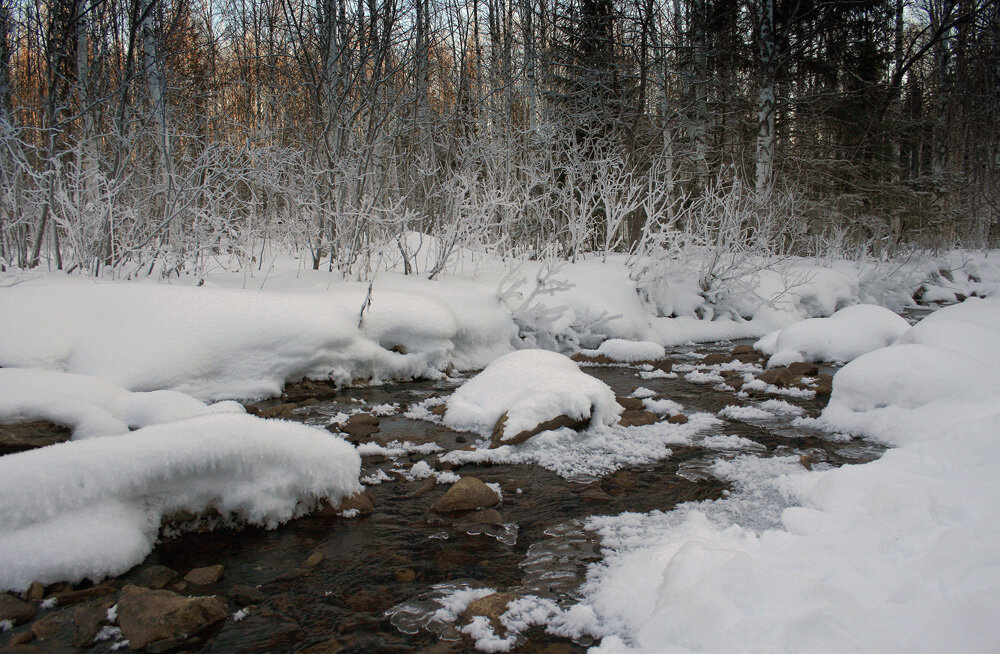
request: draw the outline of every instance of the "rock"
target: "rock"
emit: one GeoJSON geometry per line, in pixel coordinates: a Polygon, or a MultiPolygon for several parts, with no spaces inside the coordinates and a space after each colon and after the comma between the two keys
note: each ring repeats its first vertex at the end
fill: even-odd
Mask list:
{"type": "Polygon", "coordinates": [[[319,565],[325,558],[323,554],[319,552],[316,552],[307,557],[303,565],[308,568],[313,568],[319,565]]]}
{"type": "Polygon", "coordinates": [[[676,414],[668,417],[666,421],[670,424],[685,424],[688,422],[688,418],[682,414],[676,414]]]}
{"type": "Polygon", "coordinates": [[[406,568],[400,568],[395,571],[395,578],[398,583],[406,583],[414,581],[416,578],[416,573],[412,569],[406,568]]]}
{"type": "Polygon", "coordinates": [[[266,419],[289,415],[296,406],[294,403],[284,403],[263,409],[260,409],[258,415],[262,418],[266,418],[266,419]]]}
{"type": "Polygon", "coordinates": [[[787,387],[793,385],[796,380],[797,376],[792,374],[787,368],[783,367],[769,369],[757,377],[758,379],[772,385],[780,387],[787,387]]]}
{"type": "Polygon", "coordinates": [[[74,647],[83,648],[90,644],[103,625],[107,622],[107,606],[99,604],[87,604],[75,608],[73,612],[73,618],[75,629],[73,639],[74,647]]]}
{"type": "Polygon", "coordinates": [[[731,354],[734,356],[745,355],[758,355],[751,345],[738,345],[731,350],[731,354]]]}
{"type": "Polygon", "coordinates": [[[725,378],[723,383],[735,391],[739,391],[743,387],[744,381],[741,376],[734,376],[725,378]]]}
{"type": "Polygon", "coordinates": [[[494,509],[486,509],[472,513],[464,517],[464,520],[478,524],[491,525],[499,525],[504,523],[505,521],[501,513],[494,509]]]}
{"type": "Polygon", "coordinates": [[[258,603],[264,601],[264,595],[256,588],[247,584],[234,584],[229,588],[228,596],[240,607],[258,603]]]}
{"type": "Polygon", "coordinates": [[[0,455],[16,453],[67,441],[71,439],[71,430],[67,428],[45,421],[32,421],[30,422],[0,424],[0,455]]]}
{"type": "Polygon", "coordinates": [[[491,507],[499,503],[499,498],[495,491],[480,480],[474,477],[462,477],[459,481],[453,484],[431,509],[438,513],[472,510],[491,507]]]}
{"type": "Polygon", "coordinates": [[[179,576],[179,573],[168,567],[160,565],[152,565],[141,570],[133,577],[132,581],[135,585],[155,589],[160,589],[164,587],[179,576]]]}
{"type": "Polygon", "coordinates": [[[607,482],[612,486],[622,490],[631,490],[638,484],[639,480],[636,474],[631,471],[623,470],[613,474],[607,482]]]}
{"type": "Polygon", "coordinates": [[[541,423],[532,428],[522,431],[507,439],[502,439],[508,413],[504,412],[496,422],[491,437],[490,450],[504,445],[517,445],[542,432],[566,427],[576,430],[584,428],[590,423],[589,417],[584,419],[576,419],[563,415],[541,423]]]}
{"type": "Polygon", "coordinates": [[[61,641],[68,642],[72,637],[75,626],[72,617],[68,611],[57,611],[50,612],[34,621],[31,625],[30,629],[35,638],[39,640],[44,640],[53,639],[57,641],[61,641]]]}
{"type": "Polygon", "coordinates": [[[541,650],[541,654],[572,654],[573,650],[569,644],[565,643],[553,643],[541,650]]]}
{"type": "Polygon", "coordinates": [[[301,402],[298,406],[305,407],[316,406],[321,403],[319,399],[315,397],[310,397],[301,402]]]}
{"type": "Polygon", "coordinates": [[[817,458],[810,454],[801,455],[799,461],[802,466],[808,470],[812,470],[813,465],[818,462],[817,458]]]}
{"type": "Polygon", "coordinates": [[[228,613],[222,601],[215,597],[201,597],[187,598],[165,590],[150,590],[128,584],[123,590],[118,603],[118,623],[125,639],[129,640],[131,649],[146,649],[150,651],[164,651],[173,644],[179,645],[191,636],[195,636],[226,620],[228,613]]]}
{"type": "Polygon", "coordinates": [[[224,568],[221,564],[192,569],[184,578],[186,582],[197,585],[204,585],[216,583],[223,576],[224,568]]]}
{"type": "MultiPolygon", "coordinates": [[[[27,644],[36,638],[30,630],[26,630],[16,634],[12,635],[8,642],[8,647],[27,644]]],[[[0,649],[0,652],[7,652],[7,649],[0,649]]],[[[36,650],[37,651],[43,651],[41,650],[36,650]]]]}
{"type": "Polygon", "coordinates": [[[619,405],[628,410],[641,410],[645,409],[642,399],[633,397],[617,396],[616,399],[619,405]]]}
{"type": "Polygon", "coordinates": [[[431,414],[438,416],[444,416],[447,410],[447,403],[443,403],[433,407],[430,411],[431,414]]]}
{"type": "Polygon", "coordinates": [[[32,605],[6,593],[0,593],[0,621],[10,621],[15,624],[22,624],[33,620],[37,614],[37,609],[32,605]]]}
{"type": "Polygon", "coordinates": [[[73,590],[58,592],[51,596],[56,600],[58,606],[63,607],[75,604],[90,598],[99,597],[117,592],[117,588],[108,584],[101,584],[89,588],[78,590],[73,590]]]}
{"type": "Polygon", "coordinates": [[[653,424],[658,421],[657,415],[649,411],[643,410],[625,410],[621,415],[619,419],[619,424],[624,427],[629,427],[653,424]]]}
{"type": "Polygon", "coordinates": [[[833,377],[827,374],[818,374],[816,384],[812,387],[818,397],[829,396],[832,392],[832,385],[833,377]]]}
{"type": "Polygon", "coordinates": [[[334,639],[331,639],[309,647],[304,649],[298,650],[298,654],[337,654],[344,650],[344,646],[338,641],[334,639]]]}
{"type": "Polygon", "coordinates": [[[24,599],[29,602],[42,600],[44,598],[45,590],[44,584],[37,582],[33,582],[25,593],[24,599]]]}
{"type": "Polygon", "coordinates": [[[462,615],[460,622],[464,625],[469,624],[476,617],[486,617],[497,635],[503,637],[505,630],[499,619],[506,610],[508,604],[517,597],[512,593],[498,592],[475,600],[468,605],[462,615]]]}
{"type": "Polygon", "coordinates": [[[603,354],[592,356],[586,355],[580,352],[571,355],[570,359],[578,363],[587,363],[605,365],[609,365],[616,363],[611,359],[603,354]]]}
{"type": "Polygon", "coordinates": [[[794,375],[805,376],[814,376],[818,374],[818,368],[814,363],[808,362],[796,362],[788,364],[787,368],[790,373],[794,375]]]}
{"type": "Polygon", "coordinates": [[[724,353],[712,353],[705,356],[700,363],[703,365],[717,365],[727,363],[733,360],[732,355],[724,353]]]}
{"type": "Polygon", "coordinates": [[[340,427],[341,431],[355,437],[364,437],[369,436],[379,431],[379,418],[370,414],[362,413],[358,413],[350,416],[345,424],[340,427]]]}
{"type": "Polygon", "coordinates": [[[669,373],[672,371],[672,363],[666,360],[660,360],[656,361],[648,361],[643,363],[650,365],[655,369],[661,370],[662,372],[669,373]]]}
{"type": "Polygon", "coordinates": [[[359,511],[359,515],[366,515],[372,513],[374,509],[373,501],[370,495],[367,491],[360,491],[342,500],[340,507],[341,512],[351,510],[355,510],[359,511]]]}

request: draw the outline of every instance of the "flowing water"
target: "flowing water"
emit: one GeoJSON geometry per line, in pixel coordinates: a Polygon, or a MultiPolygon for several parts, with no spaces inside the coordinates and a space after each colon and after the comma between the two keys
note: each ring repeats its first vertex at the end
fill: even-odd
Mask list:
{"type": "MultiPolygon", "coordinates": [[[[690,445],[673,446],[670,457],[640,468],[622,470],[600,479],[566,479],[535,465],[464,465],[456,472],[499,484],[503,492],[501,524],[484,525],[441,516],[429,510],[449,486],[430,479],[410,481],[396,477],[368,488],[376,509],[370,515],[349,519],[333,516],[307,516],[275,530],[245,529],[185,535],[160,544],[144,565],[163,564],[183,573],[194,567],[223,564],[226,574],[217,591],[225,595],[233,583],[256,586],[263,595],[240,621],[230,620],[201,646],[204,652],[295,652],[315,646],[312,652],[437,652],[470,650],[452,621],[440,618],[438,599],[461,589],[489,588],[547,597],[563,604],[574,601],[588,564],[601,560],[599,540],[583,527],[586,516],[671,509],[679,503],[720,498],[728,485],[711,474],[712,462],[735,452],[697,446],[700,437],[718,434],[736,435],[759,444],[750,451],[759,456],[809,454],[815,462],[836,465],[869,461],[881,452],[863,441],[839,442],[790,426],[790,417],[768,420],[728,420],[695,438],[690,445]],[[317,552],[324,557],[318,565],[306,567],[305,560],[317,552]]],[[[410,382],[367,388],[342,389],[294,410],[290,418],[324,426],[338,413],[384,405],[399,405],[399,412],[381,418],[381,431],[372,437],[377,441],[399,440],[414,443],[435,443],[447,450],[465,448],[476,436],[453,432],[433,422],[403,418],[401,409],[428,398],[450,394],[462,379],[440,382],[410,382]]],[[[710,383],[691,383],[682,375],[668,379],[640,379],[634,366],[584,367],[624,396],[641,386],[683,405],[685,414],[718,411],[728,405],[749,403],[710,383]]],[[[514,651],[581,651],[590,641],[573,642],[549,635],[535,627],[514,651]]],[[[436,469],[438,453],[413,452],[396,463],[405,467],[424,459],[436,469]]],[[[362,477],[392,466],[383,456],[363,459],[362,477]]],[[[822,409],[822,401],[781,397],[815,416],[822,409]]],[[[669,354],[675,363],[689,362],[692,348],[678,348],[669,354]]]]}

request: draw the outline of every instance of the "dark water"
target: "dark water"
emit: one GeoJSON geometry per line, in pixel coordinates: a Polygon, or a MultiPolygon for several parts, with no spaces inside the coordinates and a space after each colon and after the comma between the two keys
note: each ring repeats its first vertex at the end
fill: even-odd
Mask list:
{"type": "MultiPolygon", "coordinates": [[[[226,578],[216,586],[223,595],[234,582],[258,587],[264,597],[241,622],[230,620],[201,647],[204,652],[293,652],[325,643],[318,651],[369,652],[468,651],[468,641],[438,639],[457,637],[450,625],[423,625],[420,596],[443,584],[446,589],[464,584],[536,592],[564,602],[572,600],[588,564],[600,559],[598,540],[581,527],[586,516],[634,511],[668,510],[682,502],[720,498],[728,485],[703,471],[717,458],[734,454],[695,446],[675,446],[669,458],[639,469],[624,470],[590,482],[569,481],[534,465],[462,466],[459,474],[497,483],[504,489],[501,511],[507,529],[466,523],[436,515],[429,510],[448,485],[396,479],[370,487],[376,510],[371,515],[349,520],[336,517],[306,517],[273,531],[249,529],[184,536],[159,545],[146,564],[164,564],[182,573],[194,567],[222,563],[226,578]],[[306,558],[320,552],[324,561],[312,568],[303,567],[306,558]],[[408,607],[389,618],[385,611],[402,605],[408,607]]],[[[821,435],[789,427],[787,419],[758,423],[726,420],[716,433],[735,434],[760,444],[759,456],[810,453],[816,461],[836,465],[869,460],[879,455],[869,444],[826,441],[821,435]]],[[[317,404],[297,408],[291,418],[324,425],[337,412],[386,403],[404,406],[453,390],[461,380],[418,382],[340,391],[317,404]]],[[[640,379],[633,367],[592,367],[584,369],[608,383],[618,394],[628,395],[641,385],[683,405],[685,414],[701,411],[714,413],[728,405],[749,403],[709,384],[695,384],[682,379],[640,379]]],[[[373,439],[438,443],[447,450],[463,447],[475,440],[432,423],[395,416],[381,418],[381,431],[373,439]]],[[[556,638],[535,629],[515,651],[577,651],[587,644],[556,638]]],[[[823,406],[816,400],[781,397],[815,416],[823,406]]],[[[362,476],[389,463],[365,457],[362,476]]],[[[425,459],[437,470],[437,455],[411,454],[409,463],[425,459]]],[[[691,348],[679,348],[672,353],[675,362],[684,362],[691,348]]]]}

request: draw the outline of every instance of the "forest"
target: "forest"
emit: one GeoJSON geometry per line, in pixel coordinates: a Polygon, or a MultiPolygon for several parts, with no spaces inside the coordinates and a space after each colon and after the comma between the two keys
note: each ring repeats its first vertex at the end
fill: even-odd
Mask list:
{"type": "Polygon", "coordinates": [[[261,266],[270,251],[300,253],[308,266],[362,281],[379,268],[378,253],[396,243],[411,273],[406,234],[416,232],[438,238],[437,257],[420,273],[437,276],[454,251],[472,247],[495,255],[572,261],[586,253],[628,252],[665,257],[691,244],[719,245],[767,256],[890,256],[920,248],[997,247],[1000,232],[1000,2],[985,0],[3,0],[0,12],[0,268],[36,268],[124,278],[197,272],[214,260],[232,267],[261,266]]]}

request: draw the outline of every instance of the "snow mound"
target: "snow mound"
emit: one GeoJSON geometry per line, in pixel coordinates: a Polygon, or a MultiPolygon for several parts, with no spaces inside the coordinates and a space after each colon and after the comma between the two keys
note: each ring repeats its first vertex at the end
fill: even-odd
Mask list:
{"type": "MultiPolygon", "coordinates": [[[[866,435],[899,445],[871,463],[807,472],[791,457],[764,459],[742,458],[716,463],[712,471],[725,478],[736,472],[752,485],[736,480],[739,491],[720,501],[688,504],[668,513],[630,514],[592,520],[589,527],[601,530],[605,561],[589,570],[582,606],[592,608],[595,616],[587,631],[604,639],[596,652],[942,652],[996,652],[1000,644],[993,607],[1000,601],[1000,484],[1000,371],[981,348],[1000,348],[1000,328],[990,341],[985,332],[963,352],[924,343],[905,342],[861,355],[836,374],[830,404],[812,425],[866,435]]],[[[905,340],[939,340],[948,346],[970,332],[960,322],[990,325],[992,306],[981,303],[933,319],[935,331],[917,326],[905,340]]]]}
{"type": "Polygon", "coordinates": [[[131,391],[176,390],[204,399],[253,398],[278,394],[286,381],[309,377],[349,383],[357,379],[392,379],[436,375],[450,364],[464,369],[480,367],[511,348],[517,327],[491,291],[459,281],[442,287],[426,280],[393,280],[376,286],[366,306],[368,285],[343,282],[328,291],[287,292],[119,283],[88,283],[63,278],[59,281],[39,280],[0,290],[0,366],[38,368],[93,375],[131,391]]]}
{"type": "Polygon", "coordinates": [[[194,398],[174,391],[130,392],[98,378],[88,376],[34,369],[2,368],[0,372],[0,422],[44,420],[72,428],[75,439],[126,433],[131,428],[137,428],[214,413],[244,413],[243,407],[236,402],[223,402],[209,406],[194,398]]]}
{"type": "Polygon", "coordinates": [[[595,350],[584,350],[583,353],[589,356],[598,356],[602,355],[614,361],[629,363],[644,361],[653,361],[663,359],[666,355],[664,347],[656,343],[645,341],[632,341],[624,339],[607,339],[595,350]]]}
{"type": "Polygon", "coordinates": [[[179,510],[197,514],[212,507],[224,517],[270,528],[308,511],[317,500],[327,497],[334,505],[359,489],[360,457],[350,444],[322,430],[290,422],[260,419],[245,415],[211,415],[143,428],[128,434],[65,443],[0,458],[0,590],[22,590],[33,582],[76,581],[120,574],[142,561],[152,549],[163,517],[179,510]]]}
{"type": "Polygon", "coordinates": [[[521,350],[501,356],[448,397],[443,423],[455,429],[489,433],[503,413],[508,413],[503,435],[504,440],[541,423],[564,415],[574,419],[590,418],[593,425],[609,425],[615,423],[622,410],[612,390],[603,382],[581,371],[575,362],[560,354],[543,350],[521,350]]]}
{"type": "Polygon", "coordinates": [[[909,324],[894,312],[876,305],[855,305],[839,310],[827,318],[814,318],[791,324],[776,333],[768,334],[754,344],[754,348],[771,356],[767,365],[771,367],[782,366],[799,361],[849,361],[865,353],[890,344],[909,328],[909,324]]]}

